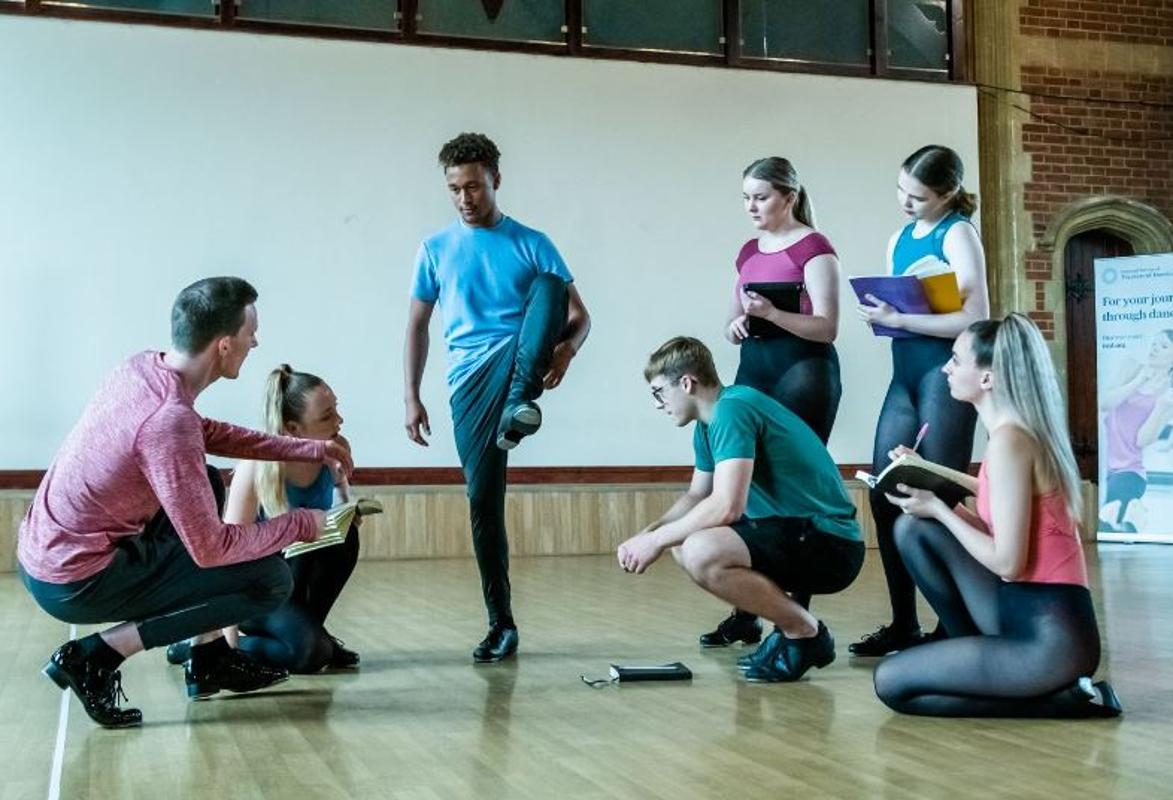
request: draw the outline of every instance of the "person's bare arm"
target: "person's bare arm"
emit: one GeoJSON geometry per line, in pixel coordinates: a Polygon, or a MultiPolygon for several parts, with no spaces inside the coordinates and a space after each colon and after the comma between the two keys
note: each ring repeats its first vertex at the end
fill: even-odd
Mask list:
{"type": "Polygon", "coordinates": [[[655,529],[638,533],[619,546],[616,557],[625,571],[639,574],[645,571],[668,549],[681,544],[691,535],[699,531],[728,525],[737,520],[744,514],[753,473],[754,460],[750,458],[733,458],[718,462],[714,471],[712,491],[680,517],[655,529]]]}
{"type": "Polygon", "coordinates": [[[420,397],[420,388],[425,367],[430,343],[428,328],[435,305],[413,298],[410,302],[404,349],[404,377],[405,429],[409,439],[422,446],[429,446],[423,435],[431,436],[431,431],[427,411],[420,397]]]}

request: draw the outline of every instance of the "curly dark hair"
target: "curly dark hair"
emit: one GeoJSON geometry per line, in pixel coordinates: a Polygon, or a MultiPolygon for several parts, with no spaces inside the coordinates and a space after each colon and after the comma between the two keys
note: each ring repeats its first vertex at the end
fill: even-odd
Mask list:
{"type": "Polygon", "coordinates": [[[466,132],[460,134],[445,144],[441,149],[439,155],[439,164],[444,169],[465,164],[480,163],[495,176],[498,174],[500,152],[494,142],[483,134],[466,132]]]}

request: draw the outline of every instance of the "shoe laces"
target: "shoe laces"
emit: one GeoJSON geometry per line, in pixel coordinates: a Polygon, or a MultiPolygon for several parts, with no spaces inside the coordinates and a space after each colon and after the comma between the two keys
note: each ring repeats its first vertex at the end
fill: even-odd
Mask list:
{"type": "Polygon", "coordinates": [[[892,630],[891,626],[885,625],[881,625],[879,628],[863,637],[862,641],[871,643],[874,642],[880,642],[892,637],[892,630]]]}
{"type": "Polygon", "coordinates": [[[122,687],[120,670],[116,670],[111,673],[107,673],[103,670],[98,670],[95,676],[97,685],[89,694],[95,700],[105,705],[120,709],[121,701],[130,702],[122,687]]]}
{"type": "Polygon", "coordinates": [[[111,700],[115,705],[120,706],[122,702],[130,702],[122,687],[120,671],[115,671],[112,676],[111,681],[111,700]]]}
{"type": "Polygon", "coordinates": [[[738,611],[735,610],[727,617],[719,623],[718,628],[719,631],[724,632],[736,626],[743,624],[738,611]]]}

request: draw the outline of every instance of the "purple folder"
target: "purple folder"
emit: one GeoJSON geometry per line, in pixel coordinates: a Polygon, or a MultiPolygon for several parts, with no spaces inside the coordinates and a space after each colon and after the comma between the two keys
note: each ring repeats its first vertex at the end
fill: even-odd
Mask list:
{"type": "MultiPolygon", "coordinates": [[[[871,305],[865,296],[870,294],[892,306],[901,313],[920,314],[929,314],[933,313],[919,278],[903,274],[902,276],[869,276],[848,278],[860,304],[871,305]]],[[[873,335],[897,338],[904,338],[916,335],[906,330],[872,324],[873,335]]]]}

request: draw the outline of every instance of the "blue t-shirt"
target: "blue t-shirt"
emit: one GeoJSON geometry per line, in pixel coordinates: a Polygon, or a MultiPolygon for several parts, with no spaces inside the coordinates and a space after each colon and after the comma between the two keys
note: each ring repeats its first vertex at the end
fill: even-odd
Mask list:
{"type": "Polygon", "coordinates": [[[752,519],[776,516],[810,519],[819,531],[852,540],[862,540],[855,509],[844,487],[840,473],[826,448],[810,427],[795,414],[770,396],[750,387],[735,385],[722,388],[708,425],[697,421],[694,431],[695,467],[701,472],[713,472],[717,463],[729,459],[754,459],[753,471],[745,515],[752,519]]]}
{"type": "Polygon", "coordinates": [[[574,278],[549,237],[506,216],[496,225],[489,228],[467,226],[460,219],[422,242],[416,260],[411,297],[426,303],[440,305],[449,360],[447,378],[450,388],[457,387],[500,347],[512,339],[520,329],[525,301],[534,278],[541,273],[551,273],[570,283],[574,278]]]}
{"type": "Polygon", "coordinates": [[[913,237],[916,222],[910,222],[901,232],[893,249],[892,258],[892,274],[898,276],[903,274],[911,267],[924,259],[934,259],[948,264],[943,247],[945,236],[954,225],[960,222],[969,223],[969,218],[956,211],[952,211],[941,219],[927,234],[921,237],[913,237]]]}

